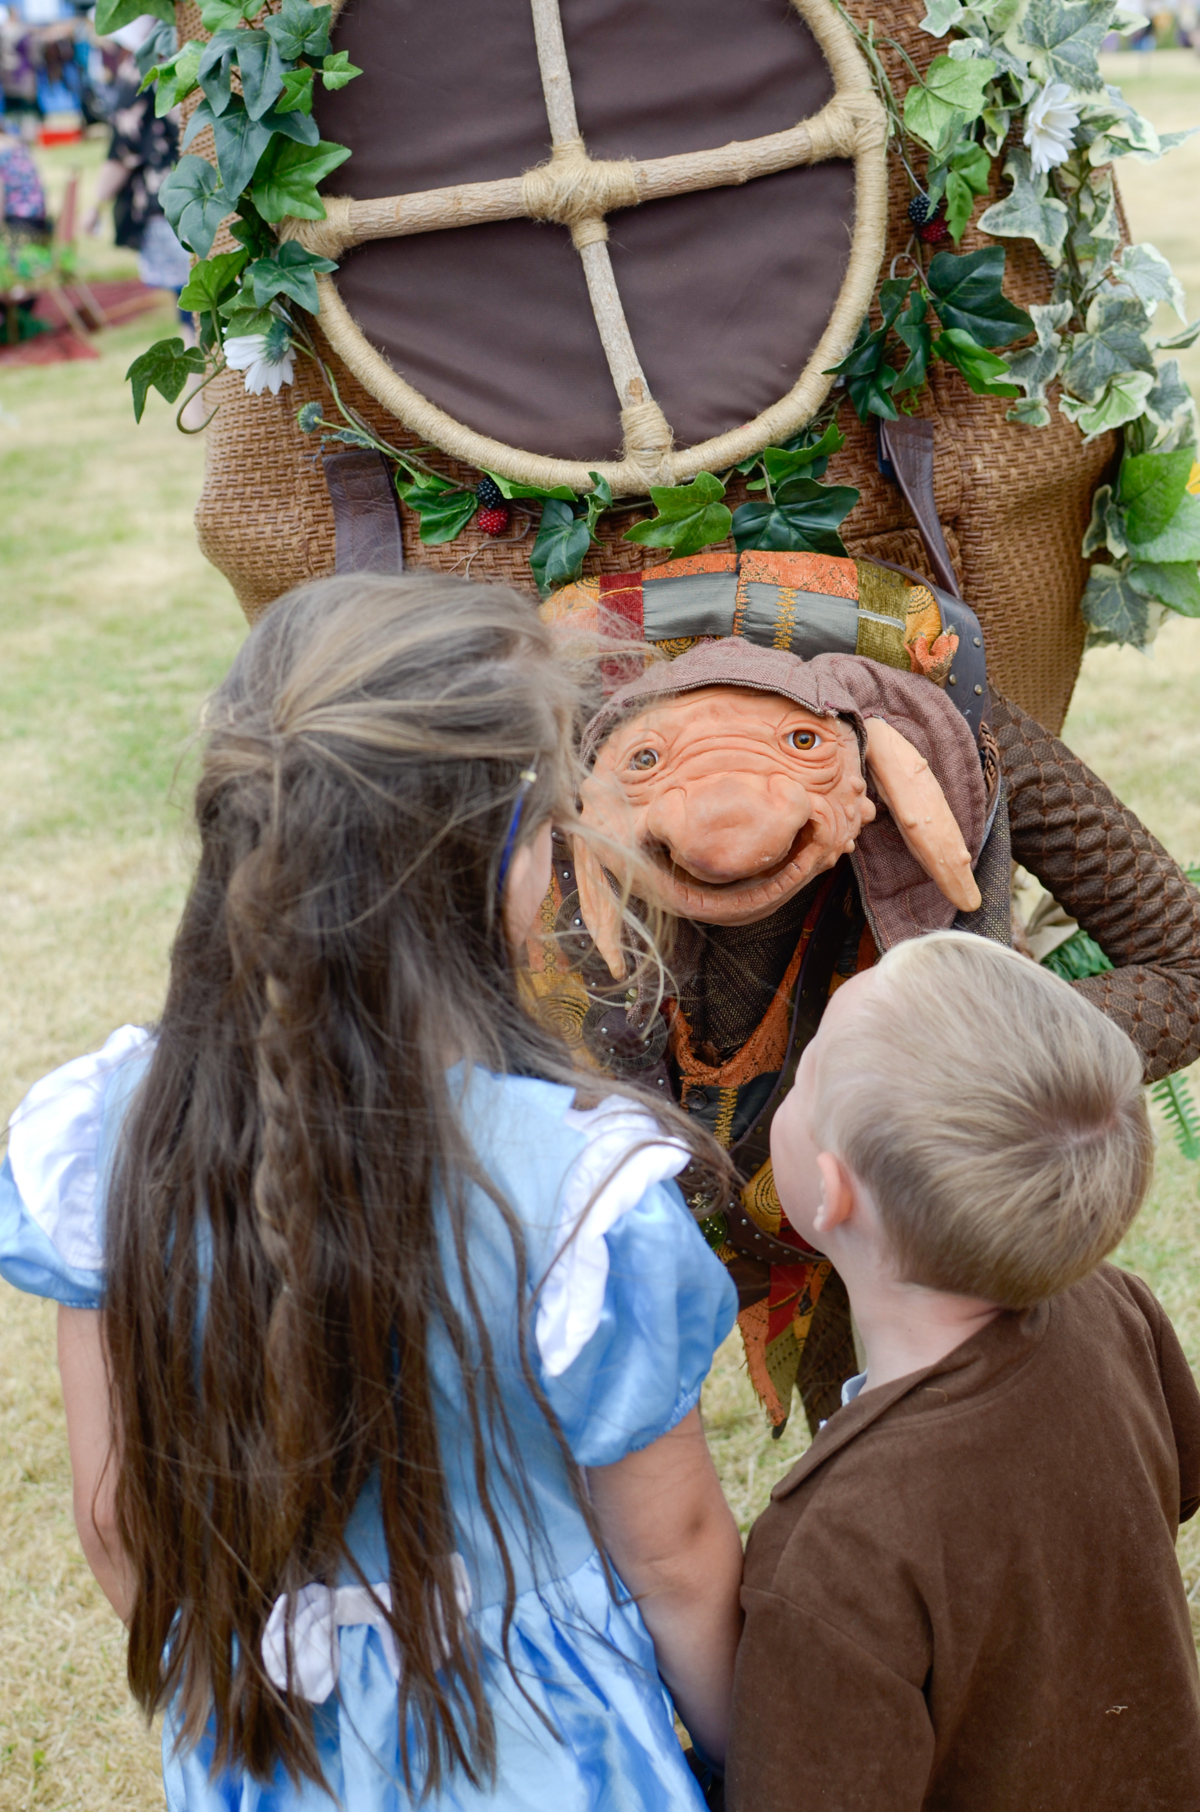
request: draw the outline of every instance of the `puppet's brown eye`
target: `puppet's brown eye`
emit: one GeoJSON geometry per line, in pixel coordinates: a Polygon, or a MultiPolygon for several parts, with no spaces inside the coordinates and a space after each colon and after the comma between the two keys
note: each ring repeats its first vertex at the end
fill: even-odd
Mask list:
{"type": "Polygon", "coordinates": [[[819,745],[822,740],[817,732],[807,729],[798,729],[791,732],[786,739],[789,746],[800,751],[808,751],[819,745]]]}
{"type": "Polygon", "coordinates": [[[637,771],[647,771],[658,765],[658,755],[653,749],[643,748],[634,753],[630,759],[629,766],[637,771]]]}

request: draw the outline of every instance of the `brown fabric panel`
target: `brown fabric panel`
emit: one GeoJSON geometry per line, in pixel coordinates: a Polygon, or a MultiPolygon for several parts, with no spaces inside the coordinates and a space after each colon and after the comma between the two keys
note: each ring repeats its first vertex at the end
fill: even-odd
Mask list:
{"type": "Polygon", "coordinates": [[[993,727],[1008,788],[1012,854],[1095,939],[1115,966],[1112,972],[1073,984],[1127,1032],[1142,1052],[1148,1082],[1169,1074],[1200,1057],[1200,893],[1136,816],[1065,745],[1009,700],[993,693],[993,727]]]}
{"type": "MultiPolygon", "coordinates": [[[[824,328],[844,272],[853,210],[853,168],[833,163],[629,210],[611,222],[613,265],[647,377],[683,445],[723,432],[777,400],[794,383],[824,328]]],[[[530,450],[568,457],[609,458],[621,442],[617,405],[590,309],[578,255],[558,226],[519,221],[365,245],[343,260],[340,289],[362,331],[419,390],[469,426],[530,450]]],[[[530,18],[469,0],[439,0],[439,6],[354,0],[337,24],[336,42],[365,70],[359,81],[315,103],[322,134],[352,147],[347,185],[361,198],[512,175],[546,158],[549,142],[530,18]]],[[[828,72],[811,35],[785,0],[698,0],[684,9],[661,0],[590,0],[587,9],[566,8],[564,25],[581,127],[595,156],[664,155],[774,132],[816,112],[832,90],[828,72]]]]}

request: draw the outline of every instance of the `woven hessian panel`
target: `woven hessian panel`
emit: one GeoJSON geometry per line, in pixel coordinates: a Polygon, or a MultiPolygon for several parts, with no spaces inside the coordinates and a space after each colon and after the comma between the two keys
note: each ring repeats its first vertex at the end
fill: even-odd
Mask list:
{"type": "MultiPolygon", "coordinates": [[[[973,396],[957,373],[939,363],[918,408],[935,426],[935,496],[962,590],[985,627],[992,682],[1053,731],[1061,727],[1079,668],[1085,630],[1077,608],[1088,568],[1078,549],[1088,520],[1091,494],[1116,459],[1115,434],[1085,446],[1077,430],[1056,412],[1048,429],[1023,429],[1005,421],[1006,401],[973,396]]],[[[334,524],[316,441],[301,434],[294,419],[301,402],[323,396],[319,383],[299,359],[295,385],[277,398],[247,396],[236,373],[219,380],[209,390],[222,407],[207,432],[206,479],[195,517],[202,550],[228,577],[250,619],[291,585],[334,570],[334,524]]],[[[899,492],[878,473],[874,428],[861,426],[846,406],[838,416],[848,441],[829,466],[828,479],[856,485],[863,495],[842,530],[851,554],[928,569],[915,524],[899,492]]],[[[415,515],[404,510],[404,549],[407,563],[533,589],[526,553],[533,539],[493,541],[471,527],[450,546],[421,545],[415,515]]],[[[881,0],[871,12],[879,32],[897,37],[921,68],[943,47],[916,27],[924,7],[881,0]]],[[[1008,241],[1007,293],[1021,305],[1048,300],[1051,276],[1031,243],[1008,241]]],[[[631,517],[620,517],[585,562],[584,573],[631,571],[647,564],[647,551],[619,539],[631,517]]],[[[414,444],[400,425],[346,372],[338,377],[346,397],[394,445],[414,444]]],[[[886,261],[908,244],[908,184],[894,159],[886,261]]],[[[180,36],[200,34],[198,13],[191,5],[179,10],[180,36]]],[[[439,457],[446,472],[474,485],[479,474],[439,457]]],[[[992,243],[971,226],[959,250],[992,243]]],[[[850,9],[865,23],[868,14],[861,1],[850,9]]],[[[979,201],[977,215],[996,196],[979,201]]]]}

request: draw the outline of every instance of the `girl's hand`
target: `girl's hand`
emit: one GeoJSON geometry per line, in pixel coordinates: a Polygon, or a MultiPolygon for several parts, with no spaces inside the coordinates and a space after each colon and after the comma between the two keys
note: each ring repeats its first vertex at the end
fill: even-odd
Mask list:
{"type": "Polygon", "coordinates": [[[713,1763],[724,1765],[735,1659],[742,1621],[739,1599],[742,1569],[742,1540],[723,1496],[696,1409],[672,1430],[646,1448],[610,1466],[588,1470],[589,1489],[605,1545],[620,1576],[637,1601],[652,1639],[662,1676],[695,1743],[713,1763]]]}

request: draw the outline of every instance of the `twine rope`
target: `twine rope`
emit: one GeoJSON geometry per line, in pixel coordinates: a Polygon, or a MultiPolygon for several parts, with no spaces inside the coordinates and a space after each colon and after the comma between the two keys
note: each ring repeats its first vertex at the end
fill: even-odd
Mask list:
{"type": "Polygon", "coordinates": [[[522,203],[525,213],[535,219],[553,221],[569,228],[576,249],[607,240],[608,230],[604,216],[611,211],[638,205],[641,199],[634,160],[600,161],[589,158],[581,135],[554,145],[551,160],[526,171],[522,178],[522,203]]]}
{"type": "Polygon", "coordinates": [[[553,221],[569,229],[585,272],[592,309],[617,394],[624,440],[621,460],[568,461],[508,447],[456,421],[418,392],[365,340],[328,277],[318,278],[320,324],[331,348],[373,395],[416,433],[464,462],[498,471],[517,482],[587,491],[597,470],[618,496],[641,494],[651,485],[684,483],[701,470],[719,470],[788,437],[806,424],[829,392],[828,368],[845,354],[871,301],[885,239],[887,202],[886,121],[861,53],[828,0],[790,0],[814,33],[834,76],[835,94],[814,118],[767,137],[662,159],[610,161],[589,158],[577,121],[558,0],[531,0],[541,77],[552,141],[551,159],[516,177],[367,201],[325,196],[325,220],[281,222],[280,234],[337,261],[347,249],[367,240],[524,217],[553,221]],[[605,214],[653,199],[731,184],[832,157],[853,157],[856,177],[856,217],[848,265],[829,323],[792,390],[752,420],[688,449],[674,449],[672,430],[640,367],[612,270],[605,214]]]}

